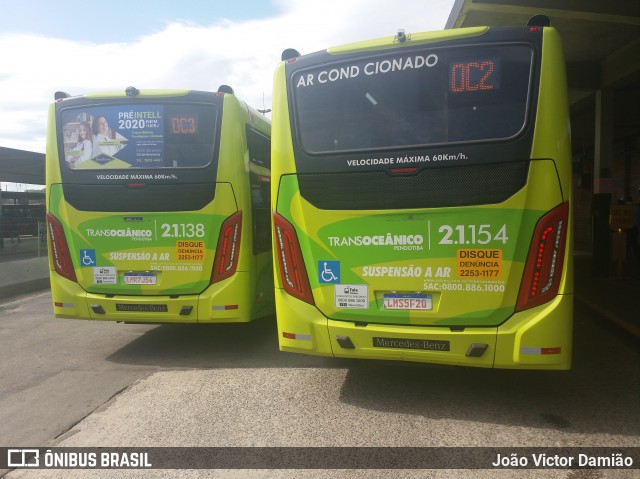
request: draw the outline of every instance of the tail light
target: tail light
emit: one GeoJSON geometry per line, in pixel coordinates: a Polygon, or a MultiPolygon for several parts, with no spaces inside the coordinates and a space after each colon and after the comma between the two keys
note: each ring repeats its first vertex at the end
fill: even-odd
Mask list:
{"type": "Polygon", "coordinates": [[[299,242],[294,228],[288,221],[278,214],[274,212],[274,216],[275,238],[277,247],[276,250],[278,258],[280,273],[284,288],[287,293],[301,300],[310,304],[314,304],[313,298],[301,251],[299,242]]]}
{"type": "Polygon", "coordinates": [[[242,212],[238,211],[226,219],[223,223],[220,232],[217,245],[211,281],[213,283],[221,281],[231,276],[236,273],[239,258],[240,244],[242,225],[242,212]]]}
{"type": "Polygon", "coordinates": [[[77,282],[77,280],[70,254],[67,242],[62,225],[58,219],[50,213],[46,214],[49,234],[49,239],[55,271],[60,275],[72,281],[77,282]]]}
{"type": "Polygon", "coordinates": [[[519,311],[541,305],[553,299],[557,294],[562,274],[568,225],[569,203],[565,202],[542,217],[537,224],[525,267],[517,304],[515,311],[519,311]]]}

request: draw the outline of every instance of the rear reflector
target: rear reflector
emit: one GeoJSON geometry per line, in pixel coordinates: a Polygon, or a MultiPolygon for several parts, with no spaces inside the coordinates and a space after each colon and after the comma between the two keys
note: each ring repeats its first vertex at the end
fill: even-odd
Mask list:
{"type": "Polygon", "coordinates": [[[557,295],[562,274],[568,225],[569,203],[565,202],[548,213],[540,219],[536,227],[525,267],[516,308],[519,311],[541,305],[551,300],[557,295]]]}
{"type": "Polygon", "coordinates": [[[299,334],[286,332],[282,332],[282,336],[287,339],[299,340],[303,340],[308,341],[312,339],[311,335],[307,334],[299,334]]]}
{"type": "Polygon", "coordinates": [[[53,258],[53,262],[55,270],[58,274],[74,282],[78,282],[76,276],[63,227],[59,220],[50,213],[46,213],[49,236],[49,241],[53,258]]]}
{"type": "Polygon", "coordinates": [[[73,308],[74,306],[74,304],[72,303],[54,302],[54,306],[56,307],[63,308],[73,308]]]}
{"type": "Polygon", "coordinates": [[[239,305],[235,304],[230,304],[228,305],[213,305],[211,310],[218,311],[233,310],[237,310],[239,305]]]}
{"type": "Polygon", "coordinates": [[[242,212],[238,211],[226,219],[222,225],[219,236],[216,250],[212,275],[211,283],[219,282],[235,274],[238,265],[242,224],[242,212]]]}
{"type": "Polygon", "coordinates": [[[295,230],[291,224],[279,214],[274,212],[273,216],[275,232],[276,250],[282,283],[284,288],[287,293],[303,301],[313,305],[314,302],[299,243],[295,230]]]}
{"type": "Polygon", "coordinates": [[[553,355],[562,354],[562,347],[550,347],[542,348],[538,347],[534,348],[530,348],[522,347],[519,352],[524,355],[553,355]]]}

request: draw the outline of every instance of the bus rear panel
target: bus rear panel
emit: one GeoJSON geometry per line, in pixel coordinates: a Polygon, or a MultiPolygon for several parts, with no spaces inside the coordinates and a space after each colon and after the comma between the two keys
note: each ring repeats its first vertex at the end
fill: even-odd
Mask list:
{"type": "Polygon", "coordinates": [[[478,28],[410,35],[405,42],[393,37],[349,45],[281,62],[275,74],[272,155],[274,159],[274,258],[279,344],[283,351],[344,357],[417,361],[470,366],[533,369],[569,369],[571,362],[572,327],[571,196],[570,146],[564,63],[559,37],[553,28],[478,28]]]}
{"type": "Polygon", "coordinates": [[[268,185],[270,123],[231,94],[185,91],[143,91],[134,96],[118,92],[66,98],[50,106],[47,157],[47,198],[51,280],[55,316],[133,322],[243,322],[272,313],[272,277],[268,220],[268,185]]]}

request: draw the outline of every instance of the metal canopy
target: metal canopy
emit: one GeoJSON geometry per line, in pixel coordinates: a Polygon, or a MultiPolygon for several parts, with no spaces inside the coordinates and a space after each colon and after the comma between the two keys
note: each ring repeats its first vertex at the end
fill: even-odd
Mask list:
{"type": "Polygon", "coordinates": [[[41,185],[45,185],[45,154],[9,148],[0,147],[0,181],[7,182],[24,183],[41,185]]]}
{"type": "Polygon", "coordinates": [[[563,40],[567,65],[570,100],[572,104],[600,89],[608,87],[622,88],[638,80],[640,71],[640,2],[626,0],[456,0],[445,28],[456,28],[476,26],[523,26],[532,15],[543,14],[551,18],[551,25],[558,29],[563,40]]]}

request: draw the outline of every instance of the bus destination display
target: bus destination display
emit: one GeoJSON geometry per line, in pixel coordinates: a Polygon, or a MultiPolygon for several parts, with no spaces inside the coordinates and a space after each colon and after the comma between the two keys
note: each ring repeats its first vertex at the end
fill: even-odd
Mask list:
{"type": "Polygon", "coordinates": [[[472,60],[451,62],[449,69],[449,91],[452,93],[487,91],[495,90],[500,88],[500,62],[496,59],[476,59],[472,60]]]}
{"type": "Polygon", "coordinates": [[[180,135],[183,134],[197,134],[197,118],[192,115],[190,116],[176,116],[171,118],[172,132],[174,134],[180,135]]]}

